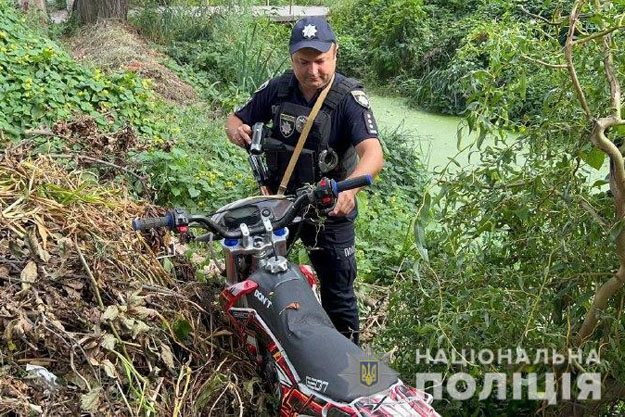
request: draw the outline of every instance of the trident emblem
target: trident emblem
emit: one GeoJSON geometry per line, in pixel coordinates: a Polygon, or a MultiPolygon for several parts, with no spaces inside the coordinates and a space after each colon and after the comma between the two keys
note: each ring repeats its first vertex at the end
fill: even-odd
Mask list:
{"type": "Polygon", "coordinates": [[[360,382],[364,385],[368,387],[372,386],[378,382],[378,361],[360,361],[360,382]]]}

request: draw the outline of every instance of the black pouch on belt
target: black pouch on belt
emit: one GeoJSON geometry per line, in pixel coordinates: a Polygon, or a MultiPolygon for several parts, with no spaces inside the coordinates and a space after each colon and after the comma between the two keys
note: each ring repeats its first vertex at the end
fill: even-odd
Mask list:
{"type": "MultiPolygon", "coordinates": [[[[281,180],[288,165],[292,154],[295,148],[275,139],[267,137],[265,141],[264,148],[270,179],[270,187],[273,191],[277,190],[281,180]]],[[[316,181],[317,167],[317,157],[314,151],[304,148],[302,150],[293,173],[287,187],[287,193],[293,193],[297,188],[306,183],[313,183],[316,181]]]]}

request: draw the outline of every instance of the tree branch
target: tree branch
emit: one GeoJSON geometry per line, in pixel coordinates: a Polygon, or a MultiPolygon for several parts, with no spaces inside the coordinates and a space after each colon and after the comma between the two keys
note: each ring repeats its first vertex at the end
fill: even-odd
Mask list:
{"type": "Polygon", "coordinates": [[[589,106],[582,89],[572,59],[572,50],[574,43],[573,39],[577,22],[579,18],[579,9],[585,4],[585,0],[578,0],[574,5],[570,13],[569,26],[568,32],[564,49],[565,58],[567,62],[567,67],[579,101],[585,113],[588,120],[592,120],[592,115],[589,106]]]}
{"type": "Polygon", "coordinates": [[[583,38],[580,38],[574,41],[575,44],[581,44],[592,40],[601,37],[608,35],[617,30],[624,29],[625,29],[625,25],[620,25],[612,28],[601,31],[588,36],[583,38]]]}
{"type": "MultiPolygon", "coordinates": [[[[605,132],[609,127],[623,124],[623,120],[613,115],[595,121],[595,125],[591,137],[593,144],[607,154],[611,159],[610,174],[610,185],[613,195],[617,220],[622,222],[625,215],[625,172],[624,159],[620,151],[615,144],[606,137],[605,132]]],[[[594,332],[598,322],[597,314],[605,309],[609,301],[625,284],[625,231],[621,230],[616,239],[617,255],[619,259],[620,266],[616,274],[601,286],[593,298],[593,303],[590,310],[586,314],[584,321],[578,333],[577,340],[578,347],[594,332]]]]}
{"type": "Polygon", "coordinates": [[[593,332],[598,322],[597,314],[605,309],[609,300],[625,283],[625,270],[622,266],[611,279],[603,284],[599,289],[595,295],[591,309],[588,312],[581,327],[577,337],[577,343],[579,347],[593,332]]]}
{"type": "MultiPolygon", "coordinates": [[[[618,193],[621,197],[625,197],[625,169],[623,156],[617,146],[605,136],[605,131],[609,128],[624,123],[621,119],[614,116],[610,116],[596,120],[590,138],[593,144],[608,155],[612,163],[611,170],[611,176],[615,183],[615,199],[619,197],[616,193],[618,193]]],[[[625,210],[618,206],[624,206],[617,201],[617,219],[622,218],[625,213],[625,210]]],[[[625,258],[623,263],[625,264],[625,258]]]]}
{"type": "Polygon", "coordinates": [[[543,61],[539,59],[535,58],[525,55],[521,55],[522,58],[534,63],[535,63],[551,68],[560,69],[564,69],[568,68],[566,64],[553,64],[543,61]]]}
{"type": "Polygon", "coordinates": [[[602,48],[604,52],[604,69],[610,85],[611,99],[611,104],[614,112],[614,116],[619,120],[614,121],[616,122],[620,121],[621,117],[621,89],[620,84],[615,74],[614,62],[611,48],[612,44],[612,37],[608,34],[603,39],[602,48]]]}
{"type": "Polygon", "coordinates": [[[520,6],[521,11],[522,11],[526,14],[543,22],[550,25],[558,26],[562,24],[563,22],[562,20],[558,21],[556,21],[550,20],[542,16],[533,13],[529,11],[522,6],[520,6]]]}

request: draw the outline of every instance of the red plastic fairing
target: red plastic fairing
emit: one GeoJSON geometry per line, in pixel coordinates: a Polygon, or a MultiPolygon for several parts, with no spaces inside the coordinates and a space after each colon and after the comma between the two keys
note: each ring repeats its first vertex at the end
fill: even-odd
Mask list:
{"type": "Polygon", "coordinates": [[[388,390],[374,395],[370,397],[364,397],[359,399],[353,403],[354,408],[358,411],[359,416],[368,417],[440,417],[440,415],[430,406],[431,398],[422,391],[407,387],[401,382],[388,390]]]}
{"type": "Polygon", "coordinates": [[[273,357],[277,365],[283,372],[289,380],[293,386],[297,385],[295,378],[284,358],[282,354],[274,343],[270,343],[269,350],[273,357]]]}
{"type": "Polygon", "coordinates": [[[342,406],[330,404],[329,404],[324,408],[327,410],[326,415],[330,416],[345,417],[354,417],[358,415],[353,408],[346,406],[342,406]],[[340,410],[340,412],[335,411],[333,412],[330,410],[340,410]]]}
{"type": "Polygon", "coordinates": [[[322,416],[322,406],[314,401],[315,397],[313,396],[307,396],[297,389],[281,386],[282,390],[282,399],[283,397],[280,416],[283,417],[293,417],[301,415],[312,416],[322,416]]]}
{"type": "Polygon", "coordinates": [[[235,303],[243,296],[255,290],[259,285],[255,282],[250,280],[246,280],[235,284],[231,285],[227,287],[222,291],[221,295],[225,301],[224,310],[227,311],[234,306],[235,303]]]}
{"type": "Polygon", "coordinates": [[[317,282],[316,280],[316,276],[311,267],[307,265],[299,265],[301,273],[305,276],[307,280],[309,285],[312,287],[316,286],[317,282]]]}

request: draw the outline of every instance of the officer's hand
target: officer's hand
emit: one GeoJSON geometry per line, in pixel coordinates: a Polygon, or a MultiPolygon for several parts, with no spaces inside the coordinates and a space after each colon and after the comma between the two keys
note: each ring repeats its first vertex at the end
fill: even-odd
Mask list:
{"type": "Polygon", "coordinates": [[[347,191],[340,192],[337,199],[336,204],[333,210],[329,214],[329,216],[345,216],[353,210],[355,206],[355,194],[356,194],[354,190],[345,190],[347,191]]]}
{"type": "Polygon", "coordinates": [[[230,131],[228,136],[231,142],[243,148],[245,148],[251,144],[251,138],[252,130],[250,126],[246,124],[242,124],[237,128],[230,131]]]}

